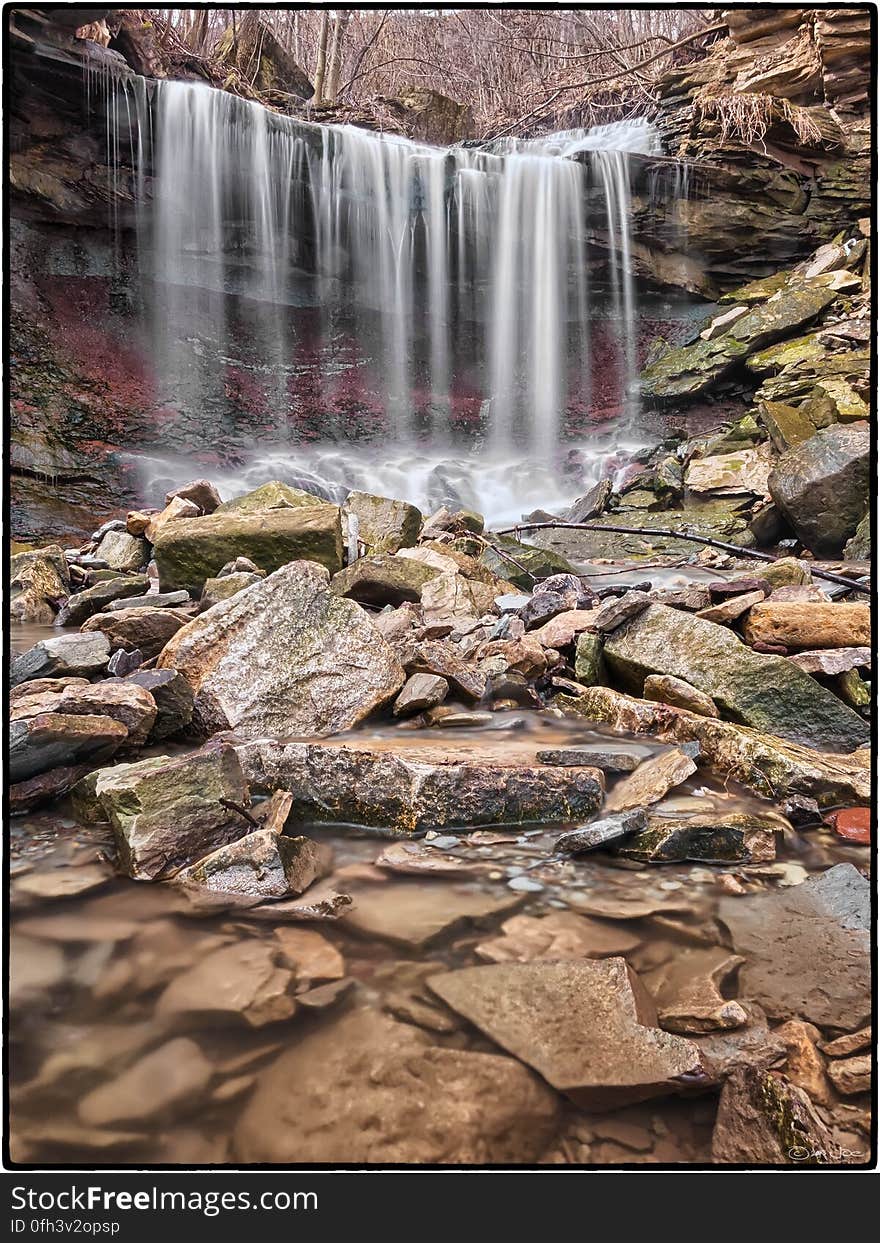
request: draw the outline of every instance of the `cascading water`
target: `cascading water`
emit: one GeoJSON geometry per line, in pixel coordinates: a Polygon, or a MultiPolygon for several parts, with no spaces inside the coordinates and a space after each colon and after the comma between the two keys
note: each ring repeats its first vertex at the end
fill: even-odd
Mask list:
{"type": "MultiPolygon", "coordinates": [[[[347,126],[318,126],[296,121],[206,86],[164,81],[153,85],[151,144],[141,138],[141,109],[135,120],[138,178],[150,147],[153,196],[141,195],[142,264],[152,308],[158,380],[166,407],[220,411],[229,400],[260,413],[262,434],[254,437],[253,460],[289,456],[290,470],[314,486],[360,483],[380,489],[391,474],[395,493],[425,503],[481,503],[488,477],[495,480],[497,518],[517,517],[528,507],[559,505],[600,473],[608,456],[639,433],[633,419],[636,366],[636,302],[630,251],[629,152],[655,153],[657,140],[647,122],[630,122],[524,141],[505,139],[487,147],[436,148],[347,126]],[[591,434],[591,333],[599,304],[612,342],[603,370],[613,380],[614,434],[591,434]],[[294,429],[305,403],[319,415],[309,434],[323,443],[308,448],[294,429]],[[595,264],[599,246],[608,262],[595,264]]],[[[118,125],[118,87],[107,115],[118,125]]]]}

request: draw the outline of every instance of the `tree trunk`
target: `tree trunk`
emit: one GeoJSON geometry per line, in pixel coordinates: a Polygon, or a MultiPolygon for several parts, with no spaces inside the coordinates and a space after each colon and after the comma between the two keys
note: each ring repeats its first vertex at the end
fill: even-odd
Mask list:
{"type": "Polygon", "coordinates": [[[324,97],[327,57],[327,49],[329,25],[329,17],[328,12],[325,8],[322,13],[314,85],[314,97],[313,101],[316,106],[320,106],[324,101],[324,97]]]}
{"type": "Polygon", "coordinates": [[[344,48],[345,37],[351,14],[349,10],[344,10],[334,18],[333,34],[330,54],[325,97],[327,102],[335,103],[338,95],[344,48]]]}

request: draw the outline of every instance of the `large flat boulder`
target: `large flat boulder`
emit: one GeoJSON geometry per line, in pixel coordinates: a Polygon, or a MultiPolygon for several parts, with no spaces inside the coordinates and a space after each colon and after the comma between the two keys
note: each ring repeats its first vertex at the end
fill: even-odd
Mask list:
{"type": "Polygon", "coordinates": [[[17,696],[9,709],[12,721],[30,719],[45,713],[79,716],[108,717],[123,724],[127,731],[126,746],[143,746],[156,720],[157,707],[152,695],[144,687],[126,682],[109,679],[93,684],[85,680],[61,679],[55,687],[50,683],[24,684],[24,691],[31,685],[39,687],[34,693],[17,696]]]}
{"type": "Polygon", "coordinates": [[[868,741],[868,725],[832,693],[784,658],[755,653],[729,629],[660,604],[654,604],[625,623],[605,639],[604,656],[609,667],[632,689],[640,691],[648,675],[670,673],[709,695],[726,717],[795,743],[842,752],[851,751],[868,741]]]}
{"type": "Polygon", "coordinates": [[[718,916],[729,929],[735,951],[746,959],[740,974],[740,995],[761,1005],[772,1019],[802,1018],[823,1027],[850,1032],[863,1026],[871,1014],[871,885],[852,864],[839,864],[799,885],[763,894],[721,899],[718,916]]]}
{"type": "Polygon", "coordinates": [[[701,1072],[699,1051],[688,1039],[660,1030],[651,996],[621,957],[601,960],[494,964],[452,971],[428,978],[429,987],[446,1003],[503,1048],[538,1071],[544,1079],[583,1108],[597,1110],[611,1109],[673,1092],[685,1086],[687,1077],[701,1072]]]}
{"type": "MultiPolygon", "coordinates": [[[[195,696],[196,725],[206,733],[231,728],[243,737],[313,737],[349,729],[395,696],[404,683],[404,672],[392,650],[358,604],[331,593],[327,572],[313,562],[293,562],[229,599],[219,603],[176,633],[159,657],[158,667],[178,669],[188,679],[195,696]]],[[[302,509],[277,511],[282,514],[308,512],[302,509]]]]}
{"type": "Polygon", "coordinates": [[[242,555],[270,573],[295,560],[313,560],[334,573],[342,568],[342,544],[341,515],[338,506],[319,502],[314,504],[257,510],[253,512],[225,511],[197,518],[181,519],[168,525],[158,536],[154,551],[163,591],[184,588],[196,595],[200,594],[206,580],[215,577],[226,564],[242,555]]]}
{"type": "Polygon", "coordinates": [[[782,645],[791,649],[800,650],[871,647],[871,609],[868,603],[831,603],[809,602],[803,603],[771,600],[756,604],[750,609],[743,625],[743,633],[749,643],[760,642],[782,645]]]}
{"type": "Polygon", "coordinates": [[[803,543],[819,555],[837,556],[841,553],[846,543],[855,533],[864,515],[869,495],[870,453],[870,435],[867,421],[858,421],[848,424],[837,423],[822,429],[809,439],[789,449],[781,456],[769,477],[768,485],[771,496],[803,543]]]}
{"type": "Polygon", "coordinates": [[[602,802],[603,775],[587,767],[555,767],[468,755],[469,748],[370,749],[369,743],[289,743],[261,740],[239,746],[240,760],[250,781],[267,789],[288,789],[294,797],[291,815],[301,822],[351,823],[395,834],[419,833],[430,829],[510,824],[567,822],[592,816],[602,802]]]}
{"type": "Polygon", "coordinates": [[[248,492],[217,505],[214,512],[221,513],[254,513],[277,509],[309,507],[324,503],[319,498],[308,492],[291,486],[277,480],[267,482],[248,492]]]}
{"type": "Polygon", "coordinates": [[[108,820],[115,834],[121,868],[135,880],[155,880],[165,878],[217,848],[243,835],[247,826],[239,813],[223,805],[223,800],[247,807],[250,794],[234,749],[227,746],[208,746],[197,752],[175,757],[164,756],[102,769],[83,780],[73,793],[74,806],[82,818],[108,820]]]}
{"type": "Polygon", "coordinates": [[[147,591],[150,581],[146,575],[119,575],[73,594],[59,613],[57,621],[59,625],[79,625],[96,613],[100,612],[111,602],[120,599],[137,596],[147,591]]]}

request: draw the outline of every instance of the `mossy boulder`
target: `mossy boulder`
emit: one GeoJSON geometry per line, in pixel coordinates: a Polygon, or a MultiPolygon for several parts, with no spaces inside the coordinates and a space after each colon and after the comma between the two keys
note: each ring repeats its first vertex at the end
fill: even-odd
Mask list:
{"type": "Polygon", "coordinates": [[[701,338],[692,344],[669,351],[644,370],[641,380],[642,390],[649,395],[662,398],[690,396],[703,392],[709,385],[732,369],[737,363],[815,319],[838,296],[831,289],[786,286],[766,302],[758,304],[746,315],[736,321],[726,333],[710,340],[701,338]]]}
{"type": "Polygon", "coordinates": [[[195,595],[200,594],[206,580],[216,577],[226,563],[244,555],[270,573],[295,560],[314,561],[334,573],[341,569],[343,552],[340,509],[335,505],[319,503],[298,507],[285,507],[254,512],[219,512],[199,518],[183,519],[168,525],[157,538],[154,553],[163,590],[185,588],[195,595]]]}
{"type": "Polygon", "coordinates": [[[725,717],[799,744],[847,752],[867,743],[867,725],[837,697],[783,657],[760,654],[751,650],[730,629],[662,605],[654,604],[606,637],[604,652],[607,665],[629,687],[638,692],[649,674],[669,674],[683,679],[712,698],[725,717]]]}
{"type": "Polygon", "coordinates": [[[846,560],[857,561],[870,561],[872,548],[871,539],[870,511],[864,515],[859,523],[853,536],[847,543],[844,550],[844,556],[846,560]]]}
{"type": "Polygon", "coordinates": [[[560,573],[576,573],[575,569],[565,557],[553,551],[521,542],[508,536],[491,534],[489,546],[484,546],[480,555],[481,562],[495,575],[524,590],[531,591],[536,581],[560,573]]]}
{"type": "Polygon", "coordinates": [[[396,606],[407,601],[417,602],[421,599],[423,587],[441,574],[438,569],[418,561],[389,554],[379,554],[359,559],[334,576],[331,582],[331,591],[336,595],[355,600],[361,603],[381,606],[390,605],[396,606]]]}
{"type": "Polygon", "coordinates": [[[255,489],[221,504],[212,512],[219,513],[256,513],[268,510],[283,508],[298,508],[330,503],[306,491],[292,487],[280,481],[267,481],[255,489]]]}
{"type": "Polygon", "coordinates": [[[344,510],[357,519],[358,535],[369,553],[394,553],[405,547],[413,547],[417,542],[422,522],[422,514],[416,507],[405,502],[360,491],[352,491],[346,500],[344,510]]]}
{"type": "Polygon", "coordinates": [[[618,852],[626,857],[645,862],[701,861],[710,862],[766,862],[775,859],[774,833],[787,827],[782,817],[753,813],[711,814],[676,816],[652,815],[647,825],[618,848],[618,852]]]}
{"type": "Polygon", "coordinates": [[[50,545],[40,549],[18,552],[10,557],[9,575],[10,603],[14,601],[25,593],[29,593],[38,600],[53,603],[67,596],[70,589],[69,569],[63,550],[58,545],[50,545]]]}
{"type": "Polygon", "coordinates": [[[808,440],[787,450],[779,459],[769,478],[769,489],[772,497],[801,541],[817,555],[838,556],[862,519],[869,496],[870,456],[870,434],[867,422],[860,421],[849,424],[838,424],[822,429],[808,440]]]}

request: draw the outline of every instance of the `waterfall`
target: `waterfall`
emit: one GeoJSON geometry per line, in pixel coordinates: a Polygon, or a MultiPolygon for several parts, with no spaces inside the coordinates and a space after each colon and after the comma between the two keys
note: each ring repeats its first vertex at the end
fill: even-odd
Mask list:
{"type": "MultiPolygon", "coordinates": [[[[141,141],[139,108],[131,154],[140,183],[150,160],[151,194],[142,187],[142,271],[150,288],[157,371],[166,406],[218,419],[229,401],[275,423],[278,439],[296,440],[296,420],[311,427],[311,438],[341,444],[363,437],[443,463],[443,486],[453,493],[462,450],[499,469],[515,459],[559,485],[560,464],[572,445],[590,458],[584,425],[591,417],[591,338],[597,318],[606,324],[603,387],[614,389],[611,406],[633,433],[638,308],[630,257],[630,152],[656,153],[657,137],[644,120],[526,139],[444,149],[344,125],[321,126],[295,120],[201,84],[162,81],[152,85],[151,142],[141,141]]],[[[108,129],[119,124],[119,89],[109,89],[108,129]]]]}

